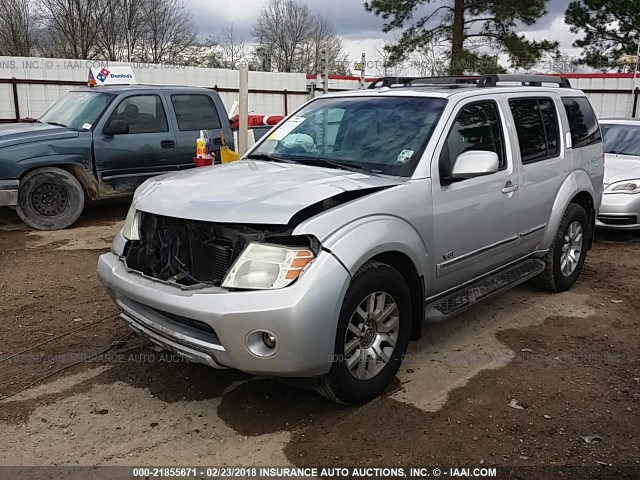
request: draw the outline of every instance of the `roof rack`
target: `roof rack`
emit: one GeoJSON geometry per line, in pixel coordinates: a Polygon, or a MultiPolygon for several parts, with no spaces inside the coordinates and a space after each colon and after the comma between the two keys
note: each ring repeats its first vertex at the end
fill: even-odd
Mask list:
{"type": "Polygon", "coordinates": [[[411,84],[415,79],[420,77],[382,77],[372,82],[368,87],[368,89],[376,89],[385,87],[389,87],[392,85],[399,85],[406,86],[411,84]]]}
{"type": "Polygon", "coordinates": [[[478,87],[497,87],[499,83],[516,83],[520,86],[542,86],[542,84],[556,84],[561,88],[571,88],[571,84],[567,78],[559,76],[524,74],[492,74],[490,75],[476,76],[472,75],[456,76],[407,77],[383,77],[375,81],[368,86],[368,89],[375,89],[395,86],[399,87],[416,86],[439,86],[453,88],[468,85],[475,85],[478,87]]]}
{"type": "Polygon", "coordinates": [[[478,83],[480,76],[434,76],[430,77],[424,77],[416,78],[411,84],[412,86],[421,85],[449,85],[447,86],[456,85],[474,85],[478,83]]]}
{"type": "Polygon", "coordinates": [[[567,78],[558,76],[554,76],[527,74],[517,75],[519,74],[494,74],[490,75],[485,75],[480,78],[478,82],[478,87],[496,87],[499,82],[507,82],[520,83],[521,86],[542,86],[543,83],[557,84],[561,88],[571,88],[571,84],[567,78]]]}

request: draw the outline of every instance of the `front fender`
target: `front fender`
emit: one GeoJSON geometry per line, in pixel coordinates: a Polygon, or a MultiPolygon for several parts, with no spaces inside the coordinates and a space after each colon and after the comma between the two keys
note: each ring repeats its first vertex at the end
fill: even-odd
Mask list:
{"type": "Polygon", "coordinates": [[[417,231],[407,222],[399,218],[388,215],[373,215],[358,219],[340,228],[322,242],[323,247],[332,252],[336,257],[347,269],[353,276],[367,261],[376,256],[388,252],[399,252],[407,256],[413,263],[419,276],[425,276],[427,270],[428,256],[426,247],[417,231]]]}
{"type": "Polygon", "coordinates": [[[591,178],[584,170],[574,170],[564,181],[559,190],[552,208],[551,215],[541,246],[544,249],[550,248],[557,232],[563,215],[567,207],[575,196],[582,192],[586,192],[590,194],[596,208],[599,204],[601,192],[596,192],[593,185],[591,178]]]}

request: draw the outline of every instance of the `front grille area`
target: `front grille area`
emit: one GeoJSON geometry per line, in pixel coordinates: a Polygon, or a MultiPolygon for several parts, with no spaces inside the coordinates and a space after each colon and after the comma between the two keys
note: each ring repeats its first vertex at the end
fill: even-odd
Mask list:
{"type": "Polygon", "coordinates": [[[635,215],[621,216],[617,216],[599,215],[597,218],[601,223],[614,226],[621,226],[634,225],[638,224],[638,220],[635,215]]]}
{"type": "Polygon", "coordinates": [[[202,284],[219,286],[234,262],[248,243],[254,241],[263,242],[278,236],[281,244],[291,234],[287,226],[223,224],[208,222],[179,219],[145,213],[141,213],[140,232],[141,240],[127,242],[125,256],[128,267],[150,277],[186,286],[202,284]]]}

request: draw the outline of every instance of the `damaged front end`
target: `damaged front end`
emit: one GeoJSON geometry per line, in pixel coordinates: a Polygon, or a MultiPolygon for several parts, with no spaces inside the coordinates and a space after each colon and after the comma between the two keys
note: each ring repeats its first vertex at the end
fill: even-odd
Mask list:
{"type": "Polygon", "coordinates": [[[318,241],[310,236],[292,236],[293,229],[288,225],[228,224],[181,219],[140,212],[139,239],[127,241],[123,254],[127,268],[148,277],[177,285],[184,288],[208,286],[220,286],[231,268],[242,252],[251,243],[263,243],[306,248],[317,254],[320,248],[318,241]]]}

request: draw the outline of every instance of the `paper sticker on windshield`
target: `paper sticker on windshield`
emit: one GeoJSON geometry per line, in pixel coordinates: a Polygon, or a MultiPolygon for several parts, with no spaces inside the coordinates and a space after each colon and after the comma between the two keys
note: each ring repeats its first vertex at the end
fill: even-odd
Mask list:
{"type": "Polygon", "coordinates": [[[406,149],[408,150],[402,150],[398,156],[397,161],[399,163],[405,164],[409,162],[415,152],[413,151],[415,150],[410,150],[406,149]]]}
{"type": "Polygon", "coordinates": [[[92,125],[93,124],[88,123],[84,123],[82,126],[82,129],[89,130],[91,129],[92,125]]]}
{"type": "Polygon", "coordinates": [[[297,127],[307,119],[303,117],[296,116],[289,119],[279,127],[276,131],[269,135],[268,140],[279,141],[283,139],[297,127]]]}

